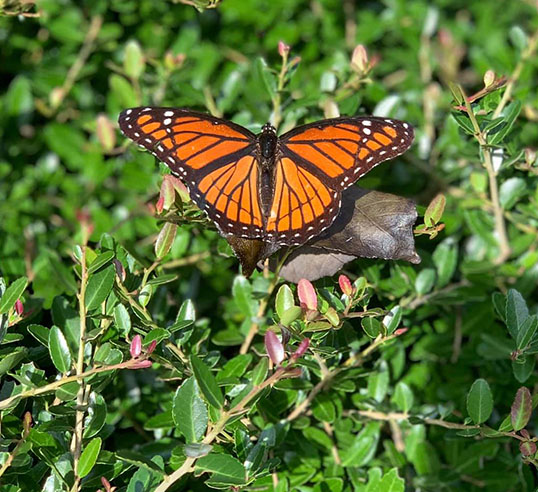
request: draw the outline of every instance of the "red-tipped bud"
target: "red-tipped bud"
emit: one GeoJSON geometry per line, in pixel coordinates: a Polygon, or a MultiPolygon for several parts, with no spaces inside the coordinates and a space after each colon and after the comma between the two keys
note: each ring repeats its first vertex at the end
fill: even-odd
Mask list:
{"type": "Polygon", "coordinates": [[[146,350],[147,355],[150,355],[155,349],[157,345],[157,341],[155,340],[153,340],[148,346],[146,350]]]}
{"type": "Polygon", "coordinates": [[[400,328],[396,330],[395,329],[394,334],[395,336],[399,336],[407,332],[408,330],[408,328],[400,328]]]}
{"type": "Polygon", "coordinates": [[[15,310],[18,316],[22,316],[24,312],[24,309],[22,301],[19,299],[18,299],[15,304],[15,310]]]}
{"type": "Polygon", "coordinates": [[[124,282],[126,278],[126,273],[125,269],[120,261],[114,258],[113,263],[115,267],[116,273],[121,282],[124,282]]]}
{"type": "Polygon", "coordinates": [[[317,310],[317,296],[314,288],[311,282],[305,279],[301,279],[298,284],[297,290],[300,303],[302,308],[313,311],[317,310]]]}
{"type": "Polygon", "coordinates": [[[167,69],[171,71],[177,69],[181,68],[186,58],[186,55],[182,53],[175,55],[169,50],[165,55],[164,62],[167,69]]]}
{"type": "Polygon", "coordinates": [[[265,345],[267,353],[271,360],[275,365],[279,365],[285,357],[284,348],[281,342],[273,331],[268,330],[265,335],[265,345]]]}
{"type": "Polygon", "coordinates": [[[342,292],[342,293],[349,297],[353,296],[354,290],[354,289],[349,278],[348,277],[344,275],[340,275],[338,280],[340,288],[342,292]]]}
{"type": "Polygon", "coordinates": [[[301,61],[301,57],[297,56],[296,56],[289,62],[288,67],[289,71],[290,70],[296,67],[301,61]]]}
{"type": "Polygon", "coordinates": [[[495,72],[492,70],[487,70],[484,75],[483,79],[484,85],[485,88],[489,88],[495,81],[496,75],[495,77],[495,72]]]}
{"type": "Polygon", "coordinates": [[[111,485],[109,481],[104,477],[101,477],[101,481],[103,486],[105,487],[105,490],[106,492],[110,491],[111,487],[111,485]]]}
{"type": "Polygon", "coordinates": [[[163,212],[164,208],[165,200],[163,196],[160,196],[155,206],[157,213],[160,214],[163,212]]]}
{"type": "Polygon", "coordinates": [[[83,236],[88,237],[92,234],[94,229],[94,225],[91,221],[91,216],[87,210],[81,209],[76,212],[76,217],[83,231],[83,236]]]}
{"type": "Polygon", "coordinates": [[[359,43],[355,48],[352,54],[351,61],[351,66],[353,70],[359,73],[364,73],[368,71],[369,67],[368,59],[368,55],[365,46],[359,43]]]}
{"type": "Polygon", "coordinates": [[[142,360],[137,362],[132,365],[131,366],[132,369],[141,369],[148,368],[152,366],[152,361],[150,360],[142,360]]]}
{"type": "Polygon", "coordinates": [[[310,338],[304,338],[300,343],[297,349],[293,354],[292,356],[293,360],[296,360],[304,355],[309,346],[310,342],[310,338]]]}
{"type": "Polygon", "coordinates": [[[284,58],[285,56],[286,58],[290,50],[290,46],[283,42],[284,41],[279,41],[278,44],[278,51],[280,56],[284,58]]]}
{"type": "Polygon", "coordinates": [[[156,206],[158,213],[162,213],[163,209],[169,211],[174,202],[175,198],[175,185],[174,181],[179,181],[174,176],[170,175],[165,175],[161,185],[160,192],[160,197],[158,202],[156,206]]]}
{"type": "Polygon", "coordinates": [[[142,349],[142,341],[141,336],[137,334],[133,338],[130,347],[130,353],[132,358],[136,358],[140,356],[142,349]]]}

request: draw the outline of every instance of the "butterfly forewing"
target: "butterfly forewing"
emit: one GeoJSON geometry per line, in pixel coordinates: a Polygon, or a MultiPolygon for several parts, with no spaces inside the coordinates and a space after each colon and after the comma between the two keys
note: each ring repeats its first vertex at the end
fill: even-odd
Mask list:
{"type": "Polygon", "coordinates": [[[281,148],[283,155],[288,156],[319,178],[334,190],[344,190],[379,163],[397,156],[406,151],[413,141],[413,130],[407,123],[396,120],[376,117],[357,117],[355,118],[338,118],[325,120],[295,128],[281,137],[281,148]]]}
{"type": "Polygon", "coordinates": [[[182,109],[166,108],[132,108],[122,112],[119,119],[119,126],[125,135],[154,154],[158,159],[167,164],[174,173],[181,177],[189,188],[191,197],[196,204],[205,211],[223,233],[245,236],[251,238],[262,237],[262,215],[259,201],[258,182],[258,164],[256,154],[256,136],[243,127],[205,114],[182,109]]]}

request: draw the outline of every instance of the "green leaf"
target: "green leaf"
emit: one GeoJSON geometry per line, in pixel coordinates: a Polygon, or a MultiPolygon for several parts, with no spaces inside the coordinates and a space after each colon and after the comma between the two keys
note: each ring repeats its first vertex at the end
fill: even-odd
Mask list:
{"type": "Polygon", "coordinates": [[[362,327],[367,336],[374,339],[378,336],[381,330],[381,323],[377,319],[370,317],[366,317],[362,319],[361,324],[362,327]]]}
{"type": "Polygon", "coordinates": [[[32,324],[27,327],[28,332],[38,341],[44,346],[48,348],[49,344],[50,329],[47,328],[41,325],[32,324]]]}
{"type": "Polygon", "coordinates": [[[100,307],[112,290],[115,276],[115,269],[112,264],[104,269],[92,275],[89,280],[87,285],[85,299],[87,310],[90,311],[100,307]]]}
{"type": "Polygon", "coordinates": [[[293,292],[287,284],[283,284],[279,289],[276,295],[275,304],[277,314],[281,319],[286,311],[294,306],[294,299],[293,292]]]}
{"type": "Polygon", "coordinates": [[[387,315],[383,319],[383,325],[385,326],[386,332],[389,335],[393,333],[397,329],[400,324],[402,316],[402,308],[398,305],[391,309],[387,315]]]}
{"type": "Polygon", "coordinates": [[[488,383],[483,379],[477,379],[473,384],[467,396],[467,410],[471,418],[475,424],[480,424],[486,421],[491,415],[493,408],[493,398],[488,383]]]}
{"type": "Polygon", "coordinates": [[[430,203],[427,208],[424,215],[424,222],[426,226],[431,227],[437,224],[441,220],[446,204],[446,199],[444,195],[438,194],[430,203]]]}
{"type": "Polygon", "coordinates": [[[302,309],[298,306],[292,306],[285,310],[282,314],[280,318],[280,323],[285,327],[289,327],[292,322],[300,318],[302,314],[302,309]]]}
{"type": "Polygon", "coordinates": [[[422,295],[426,294],[431,291],[434,285],[435,281],[435,270],[431,268],[426,268],[422,270],[417,276],[415,282],[415,288],[418,294],[422,295]]]}
{"type": "Polygon", "coordinates": [[[506,180],[501,184],[499,192],[499,199],[502,206],[505,210],[510,210],[516,203],[521,197],[525,195],[527,188],[526,183],[524,179],[519,177],[514,177],[506,180]]]}
{"type": "Polygon", "coordinates": [[[386,473],[385,473],[379,485],[375,490],[371,490],[367,488],[366,492],[404,492],[405,488],[405,483],[404,479],[398,476],[398,470],[395,468],[393,468],[386,473]]]}
{"type": "Polygon", "coordinates": [[[402,412],[408,412],[411,408],[413,404],[414,396],[412,391],[410,387],[404,382],[401,381],[397,383],[392,400],[402,412]]]}
{"type": "Polygon", "coordinates": [[[121,107],[126,108],[133,107],[138,105],[138,98],[135,91],[133,87],[124,77],[117,74],[112,74],[110,77],[109,82],[112,94],[117,98],[121,107]]]}
{"type": "Polygon", "coordinates": [[[514,376],[519,383],[525,383],[528,379],[533,373],[535,366],[536,362],[536,358],[533,356],[523,356],[523,360],[512,360],[512,369],[514,376]]]}
{"type": "Polygon", "coordinates": [[[208,420],[208,414],[206,405],[199,395],[199,389],[195,379],[191,377],[186,380],[176,391],[173,401],[172,413],[175,425],[183,435],[188,443],[198,442],[206,431],[208,420]]]}
{"type": "Polygon", "coordinates": [[[530,342],[536,332],[538,325],[538,316],[532,315],[533,316],[528,316],[522,324],[518,332],[517,337],[517,348],[520,350],[524,349],[530,342]]]}
{"type": "Polygon", "coordinates": [[[368,396],[374,399],[378,402],[381,402],[385,397],[387,393],[389,384],[389,374],[388,367],[387,363],[383,360],[379,365],[378,371],[373,373],[369,375],[368,380],[368,385],[367,392],[368,396]]]}
{"type": "Polygon", "coordinates": [[[82,478],[89,474],[93,468],[96,462],[100,452],[102,443],[102,439],[98,437],[91,440],[85,447],[80,457],[79,463],[78,474],[82,478]]]}
{"type": "Polygon", "coordinates": [[[239,309],[244,315],[249,317],[253,316],[252,295],[252,287],[249,282],[244,276],[239,275],[235,277],[232,288],[232,292],[236,303],[239,309]]]}
{"type": "Polygon", "coordinates": [[[114,318],[116,326],[123,337],[127,337],[131,329],[131,321],[130,316],[128,311],[123,304],[118,304],[114,309],[114,318]]]}
{"type": "Polygon", "coordinates": [[[195,468],[197,471],[213,473],[213,480],[217,479],[222,483],[235,484],[239,485],[244,483],[246,478],[246,471],[244,466],[235,458],[230,455],[219,453],[213,453],[200,458],[196,461],[195,468]]]}
{"type": "Polygon", "coordinates": [[[509,333],[514,340],[517,340],[520,328],[521,328],[524,322],[529,317],[529,312],[524,299],[518,291],[514,289],[509,289],[506,298],[506,322],[509,333]]]}
{"type": "Polygon", "coordinates": [[[53,326],[50,331],[49,338],[49,352],[53,363],[57,370],[62,373],[65,373],[71,369],[71,354],[66,340],[63,333],[57,326],[53,326]]]}
{"type": "Polygon", "coordinates": [[[251,380],[253,385],[257,385],[263,382],[267,376],[269,360],[268,357],[262,357],[258,363],[252,371],[251,380]]]}
{"type": "Polygon", "coordinates": [[[457,248],[453,239],[449,238],[441,242],[436,248],[432,256],[433,261],[436,267],[437,273],[437,279],[436,286],[439,288],[446,286],[452,277],[456,269],[458,256],[457,248]]]}
{"type": "Polygon", "coordinates": [[[462,112],[454,112],[450,114],[454,119],[460,128],[464,129],[464,132],[470,135],[474,135],[475,131],[473,126],[469,118],[466,113],[462,112]]]}
{"type": "Polygon", "coordinates": [[[12,309],[16,302],[22,295],[28,283],[27,277],[21,277],[16,280],[9,285],[0,299],[0,315],[6,313],[11,309],[12,309]]]}
{"type": "Polygon", "coordinates": [[[202,393],[209,404],[215,408],[220,409],[224,403],[224,398],[214,376],[209,368],[195,355],[190,355],[190,361],[194,376],[202,393]]]}
{"type": "Polygon", "coordinates": [[[336,418],[336,410],[335,405],[333,402],[333,397],[332,397],[326,393],[322,393],[317,395],[313,402],[312,407],[312,413],[315,418],[320,421],[325,422],[334,422],[336,418]]]}
{"type": "Polygon", "coordinates": [[[532,412],[532,399],[530,391],[525,387],[520,387],[517,392],[514,401],[512,405],[510,414],[512,426],[515,431],[519,431],[525,427],[530,419],[532,412]]]}
{"type": "Polygon", "coordinates": [[[518,100],[514,100],[514,101],[507,105],[502,114],[504,120],[502,125],[495,128],[495,132],[490,132],[488,135],[488,143],[491,145],[496,145],[502,142],[507,135],[511,130],[514,123],[517,118],[518,117],[522,107],[522,103],[518,100]]]}
{"type": "Polygon", "coordinates": [[[181,304],[180,308],[176,317],[176,322],[181,321],[193,321],[196,319],[195,308],[193,303],[191,299],[187,299],[181,304]]]}
{"type": "Polygon", "coordinates": [[[515,25],[510,28],[509,32],[509,36],[510,40],[519,51],[522,52],[524,51],[528,44],[528,40],[527,35],[523,29],[519,25],[515,25]]]}
{"type": "Polygon", "coordinates": [[[277,88],[277,84],[275,76],[272,72],[263,58],[260,57],[255,60],[255,68],[258,76],[263,83],[263,85],[271,98],[275,95],[277,88]]]}
{"type": "Polygon", "coordinates": [[[91,274],[95,272],[108,263],[113,259],[115,255],[113,251],[106,251],[95,258],[91,263],[88,268],[88,273],[91,274]]]}

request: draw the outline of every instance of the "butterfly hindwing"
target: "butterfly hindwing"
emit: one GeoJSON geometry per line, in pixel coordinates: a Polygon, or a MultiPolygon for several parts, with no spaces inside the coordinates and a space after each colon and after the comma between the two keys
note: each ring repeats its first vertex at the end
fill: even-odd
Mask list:
{"type": "Polygon", "coordinates": [[[258,172],[258,162],[255,156],[256,136],[246,129],[233,123],[205,114],[183,109],[165,108],[141,108],[128,109],[122,112],[119,118],[119,126],[125,135],[154,154],[157,158],[168,165],[173,173],[181,177],[189,189],[192,200],[215,222],[221,232],[252,238],[262,237],[262,216],[260,207],[257,176],[258,172]]]}
{"type": "Polygon", "coordinates": [[[274,184],[274,193],[266,229],[267,241],[285,245],[298,245],[317,235],[329,226],[334,220],[340,209],[340,193],[329,188],[322,180],[288,157],[283,157],[277,160],[274,184]]]}

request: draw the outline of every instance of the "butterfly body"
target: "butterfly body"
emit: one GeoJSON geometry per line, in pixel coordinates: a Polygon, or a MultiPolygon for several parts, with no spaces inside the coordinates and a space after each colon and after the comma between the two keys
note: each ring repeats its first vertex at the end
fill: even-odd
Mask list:
{"type": "Polygon", "coordinates": [[[341,203],[341,192],[379,163],[402,154],[413,142],[413,130],[407,123],[396,120],[374,117],[335,118],[300,126],[279,137],[271,124],[264,125],[260,134],[256,135],[239,125],[205,114],[184,109],[166,108],[132,108],[121,112],[119,125],[124,134],[151,152],[170,167],[171,171],[182,179],[189,188],[192,200],[204,210],[223,235],[257,240],[276,245],[301,245],[330,227],[339,212],[341,203]]]}

